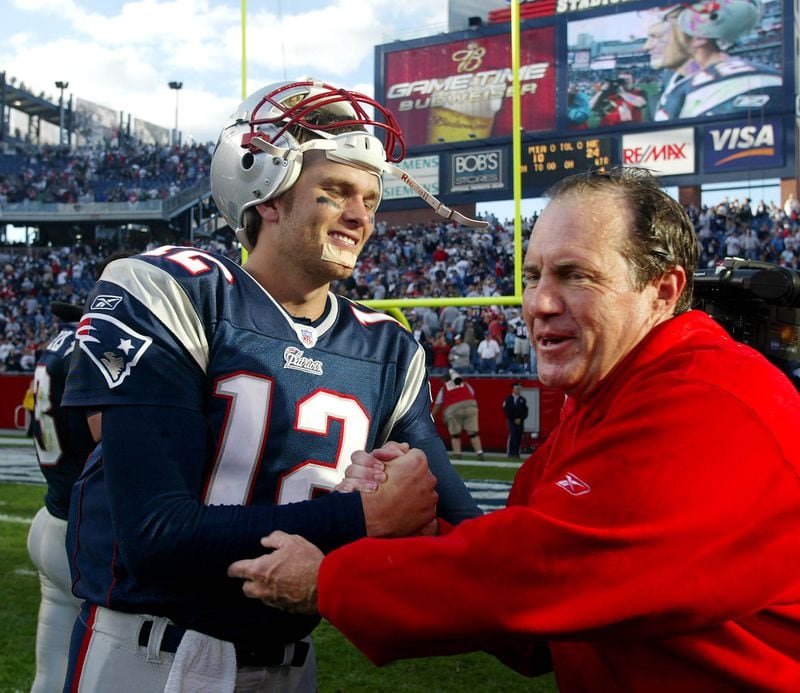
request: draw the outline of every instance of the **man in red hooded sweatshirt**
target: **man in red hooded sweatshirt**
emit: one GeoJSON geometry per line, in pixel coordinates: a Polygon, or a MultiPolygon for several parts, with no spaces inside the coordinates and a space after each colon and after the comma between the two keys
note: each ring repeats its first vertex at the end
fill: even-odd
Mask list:
{"type": "MultiPolygon", "coordinates": [[[[690,310],[696,252],[695,231],[681,207],[644,171],[620,169],[579,175],[561,181],[535,226],[524,263],[524,313],[544,384],[562,389],[567,396],[559,426],[525,463],[516,477],[507,508],[450,528],[440,524],[438,536],[389,540],[365,539],[324,554],[301,538],[275,532],[261,541],[273,553],[231,565],[229,575],[244,578],[244,593],[288,610],[320,611],[377,665],[402,658],[486,650],[528,676],[544,671],[549,654],[560,691],[800,690],[800,397],[786,377],[756,351],[731,339],[706,313],[690,310]]],[[[357,452],[349,472],[352,485],[392,474],[392,463],[357,452]]]]}

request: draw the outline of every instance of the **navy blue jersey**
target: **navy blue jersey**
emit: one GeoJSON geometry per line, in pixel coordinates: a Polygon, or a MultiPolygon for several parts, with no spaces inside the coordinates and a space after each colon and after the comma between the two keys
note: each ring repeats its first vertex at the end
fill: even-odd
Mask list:
{"type": "Polygon", "coordinates": [[[782,100],[782,78],[779,70],[735,57],[729,57],[724,60],[712,64],[687,76],[673,75],[659,100],[655,120],[667,120],[716,115],[741,115],[752,109],[759,109],[782,100]]]}
{"type": "Polygon", "coordinates": [[[33,386],[34,391],[33,438],[38,463],[47,483],[45,504],[50,514],[63,520],[67,520],[72,485],[78,477],[94,445],[84,412],[61,408],[61,404],[69,362],[75,345],[75,325],[64,328],[44,349],[35,367],[33,386]]]}
{"type": "Polygon", "coordinates": [[[103,410],[103,444],[75,488],[68,540],[76,593],[94,603],[121,610],[165,615],[179,624],[228,640],[271,637],[288,642],[309,633],[317,620],[278,612],[242,596],[239,583],[225,576],[229,562],[263,553],[258,539],[276,529],[301,534],[327,551],[365,534],[359,494],[328,493],[342,477],[353,452],[396,440],[423,449],[439,482],[439,515],[452,523],[480,513],[452,467],[432,421],[423,350],[410,333],[391,318],[329,293],[325,314],[312,324],[292,318],[247,272],[229,259],[190,248],[167,247],[111,263],[97,284],[76,334],[80,345],[68,378],[65,403],[103,410]]]}

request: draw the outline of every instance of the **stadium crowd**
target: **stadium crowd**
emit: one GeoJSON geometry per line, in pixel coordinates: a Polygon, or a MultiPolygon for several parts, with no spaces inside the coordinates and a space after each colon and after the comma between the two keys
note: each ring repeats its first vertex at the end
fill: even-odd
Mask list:
{"type": "MultiPolygon", "coordinates": [[[[333,287],[339,293],[356,300],[394,298],[487,297],[513,294],[513,221],[487,217],[491,224],[486,231],[473,233],[443,221],[394,227],[379,222],[350,279],[333,287]]],[[[118,247],[84,244],[58,248],[15,246],[0,249],[0,372],[32,371],[39,350],[57,333],[61,325],[49,310],[50,301],[65,301],[82,306],[95,279],[95,268],[118,247]]],[[[517,307],[492,305],[471,307],[411,308],[404,313],[427,353],[431,376],[444,375],[450,367],[466,373],[535,373],[535,361],[526,347],[528,334],[517,307]]],[[[727,199],[713,207],[687,207],[696,229],[700,251],[699,267],[713,267],[728,255],[800,269],[800,202],[791,194],[782,205],[761,202],[753,208],[750,199],[727,199]]],[[[205,239],[194,243],[199,248],[240,258],[239,245],[205,239]]],[[[536,217],[523,220],[523,239],[527,239],[536,217]]]]}
{"type": "Polygon", "coordinates": [[[18,142],[13,152],[0,154],[0,205],[19,203],[71,203],[134,202],[155,199],[165,199],[201,180],[207,180],[212,150],[209,144],[190,144],[167,146],[144,144],[130,138],[121,146],[109,147],[98,145],[69,150],[51,145],[34,147],[18,142]]]}

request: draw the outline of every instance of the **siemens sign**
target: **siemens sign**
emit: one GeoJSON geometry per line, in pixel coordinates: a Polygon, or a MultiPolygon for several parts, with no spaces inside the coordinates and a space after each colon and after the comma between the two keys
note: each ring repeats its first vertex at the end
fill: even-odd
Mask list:
{"type": "Polygon", "coordinates": [[[704,172],[713,172],[779,167],[784,164],[784,146],[782,125],[779,120],[768,119],[755,124],[744,121],[732,125],[709,127],[704,131],[704,172]]]}
{"type": "MultiPolygon", "coordinates": [[[[433,195],[439,195],[439,171],[440,161],[438,153],[430,156],[408,157],[397,164],[399,168],[409,173],[425,190],[433,195]]],[[[418,197],[417,193],[404,183],[399,181],[389,174],[383,174],[383,199],[388,200],[418,197]]]]}
{"type": "Polygon", "coordinates": [[[503,149],[488,149],[487,150],[473,151],[451,155],[451,179],[450,192],[460,192],[482,190],[500,189],[506,187],[504,179],[503,149]]]}

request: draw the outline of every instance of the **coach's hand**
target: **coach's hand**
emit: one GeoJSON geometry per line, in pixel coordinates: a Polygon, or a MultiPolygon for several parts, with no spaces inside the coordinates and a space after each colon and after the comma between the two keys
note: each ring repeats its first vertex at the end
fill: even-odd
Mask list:
{"type": "Polygon", "coordinates": [[[261,544],[272,552],[253,559],[240,560],[230,565],[227,572],[230,577],[244,579],[242,590],[247,597],[259,599],[269,606],[295,613],[315,614],[317,610],[317,578],[323,554],[317,547],[298,535],[293,535],[280,531],[276,531],[261,539],[261,544]]]}
{"type": "Polygon", "coordinates": [[[436,479],[429,469],[425,455],[420,449],[411,449],[393,459],[384,461],[386,480],[380,484],[375,492],[360,493],[364,512],[367,535],[373,537],[401,537],[420,533],[431,534],[436,533],[436,507],[438,500],[438,495],[435,489],[436,479]]]}

